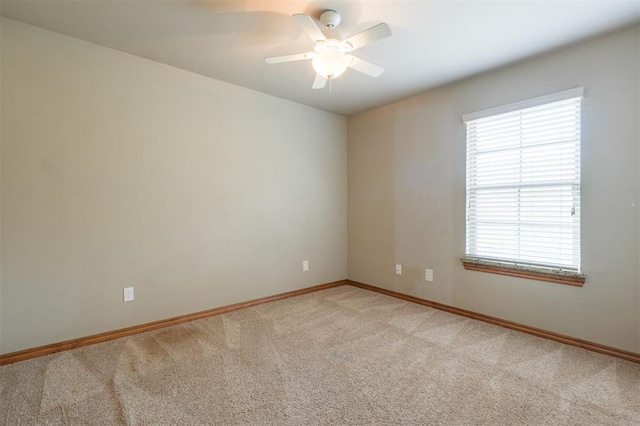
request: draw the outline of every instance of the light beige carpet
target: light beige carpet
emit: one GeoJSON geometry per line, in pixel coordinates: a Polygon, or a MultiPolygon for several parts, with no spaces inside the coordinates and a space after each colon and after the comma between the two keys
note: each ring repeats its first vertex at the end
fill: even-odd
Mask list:
{"type": "Polygon", "coordinates": [[[342,286],[181,325],[11,365],[0,367],[0,423],[7,425],[32,424],[270,424],[301,425],[305,424],[548,425],[640,425],[640,365],[583,350],[348,286],[342,286]]]}

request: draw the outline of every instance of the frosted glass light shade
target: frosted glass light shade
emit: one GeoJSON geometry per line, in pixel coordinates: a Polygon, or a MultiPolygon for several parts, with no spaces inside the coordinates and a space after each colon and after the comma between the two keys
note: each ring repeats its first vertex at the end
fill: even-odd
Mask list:
{"type": "Polygon", "coordinates": [[[346,69],[351,62],[352,58],[344,53],[344,52],[334,48],[329,47],[315,56],[312,61],[312,66],[317,73],[328,79],[332,79],[341,75],[346,69]]]}

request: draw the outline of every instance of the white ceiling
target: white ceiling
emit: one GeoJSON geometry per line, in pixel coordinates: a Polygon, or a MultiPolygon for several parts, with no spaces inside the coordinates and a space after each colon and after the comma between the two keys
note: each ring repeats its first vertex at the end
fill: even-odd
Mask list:
{"type": "Polygon", "coordinates": [[[348,115],[406,97],[437,86],[494,68],[576,41],[640,21],[640,0],[537,0],[533,1],[505,0],[500,1],[336,0],[289,1],[251,0],[1,0],[1,14],[6,17],[245,87],[339,114],[348,115]],[[339,29],[349,35],[385,21],[393,31],[393,36],[357,50],[354,55],[386,68],[383,75],[375,79],[350,69],[333,82],[332,91],[311,89],[314,76],[309,60],[269,65],[264,62],[265,57],[310,51],[313,43],[291,18],[291,14],[303,12],[316,16],[324,9],[335,9],[343,15],[339,29]]]}

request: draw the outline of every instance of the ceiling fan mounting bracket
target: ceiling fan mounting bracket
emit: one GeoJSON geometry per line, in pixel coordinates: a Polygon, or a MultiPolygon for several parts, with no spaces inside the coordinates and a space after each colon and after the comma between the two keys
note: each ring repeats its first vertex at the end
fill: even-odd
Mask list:
{"type": "Polygon", "coordinates": [[[340,24],[341,20],[341,15],[337,11],[333,10],[325,10],[320,16],[320,22],[330,29],[334,28],[340,24]]]}

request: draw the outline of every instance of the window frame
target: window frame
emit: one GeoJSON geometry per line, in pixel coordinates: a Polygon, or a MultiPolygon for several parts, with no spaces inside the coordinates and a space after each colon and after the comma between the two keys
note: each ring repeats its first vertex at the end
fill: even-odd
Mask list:
{"type": "MultiPolygon", "coordinates": [[[[577,286],[583,286],[586,280],[586,276],[580,272],[579,265],[577,270],[547,265],[536,265],[529,262],[519,262],[511,259],[506,260],[483,258],[479,256],[471,256],[467,253],[468,239],[468,228],[469,224],[465,217],[465,257],[461,259],[465,269],[469,270],[492,273],[577,286]]],[[[462,120],[465,125],[465,146],[468,150],[469,140],[467,130],[467,123],[472,121],[527,109],[580,97],[581,103],[584,96],[584,87],[576,88],[540,97],[464,115],[462,120]]],[[[467,212],[468,200],[468,184],[465,177],[465,213],[467,212]]],[[[469,164],[465,155],[465,176],[467,176],[469,164]]],[[[582,111],[579,118],[582,124],[582,111]]],[[[582,248],[578,245],[578,251],[582,248]]]]}

